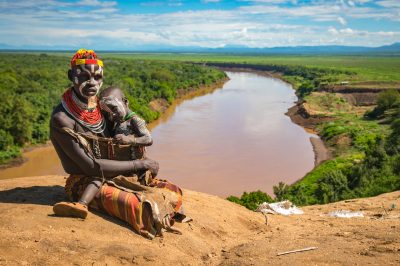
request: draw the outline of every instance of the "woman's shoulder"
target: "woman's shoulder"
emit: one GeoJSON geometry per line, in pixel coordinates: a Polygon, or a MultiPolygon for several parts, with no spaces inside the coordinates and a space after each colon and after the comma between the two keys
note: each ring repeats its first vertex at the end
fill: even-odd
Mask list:
{"type": "Polygon", "coordinates": [[[73,129],[75,124],[75,121],[67,114],[65,110],[61,104],[59,104],[54,110],[51,116],[50,122],[50,126],[60,128],[67,127],[73,129]]]}

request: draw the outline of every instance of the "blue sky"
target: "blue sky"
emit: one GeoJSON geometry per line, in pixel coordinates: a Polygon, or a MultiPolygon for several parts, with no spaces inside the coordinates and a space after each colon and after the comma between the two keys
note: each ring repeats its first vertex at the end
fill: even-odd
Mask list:
{"type": "Polygon", "coordinates": [[[238,0],[234,1],[220,0],[204,0],[192,1],[178,0],[156,1],[125,0],[117,1],[95,0],[68,1],[64,0],[0,0],[0,48],[74,49],[81,47],[106,50],[128,50],[152,48],[188,46],[205,47],[243,46],[254,47],[265,47],[311,45],[347,45],[380,46],[400,41],[400,0],[238,0]]]}

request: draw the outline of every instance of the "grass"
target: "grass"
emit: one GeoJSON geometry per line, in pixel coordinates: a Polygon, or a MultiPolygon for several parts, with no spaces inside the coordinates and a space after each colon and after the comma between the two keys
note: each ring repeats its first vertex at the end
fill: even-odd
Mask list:
{"type": "MultiPolygon", "coordinates": [[[[366,86],[373,86],[377,87],[382,86],[387,87],[395,86],[400,87],[400,57],[374,56],[350,56],[322,55],[310,56],[306,55],[302,56],[288,55],[244,55],[222,54],[190,53],[123,53],[98,52],[99,56],[104,60],[116,58],[124,58],[144,60],[181,61],[203,63],[210,62],[264,65],[304,66],[310,68],[320,68],[336,70],[349,73],[333,75],[338,81],[348,81],[359,86],[363,86],[363,83],[372,83],[366,86]]],[[[55,54],[63,56],[71,57],[72,53],[63,53],[48,52],[48,54],[55,54]]],[[[327,79],[332,78],[332,75],[325,75],[327,79]]],[[[296,77],[290,77],[289,79],[296,77]]]]}
{"type": "Polygon", "coordinates": [[[354,111],[355,107],[348,103],[348,102],[344,97],[340,95],[335,93],[319,92],[314,92],[303,99],[306,101],[306,106],[310,114],[317,115],[330,116],[334,116],[354,111]]]}
{"type": "Polygon", "coordinates": [[[267,65],[271,64],[276,65],[303,66],[314,68],[324,68],[352,72],[356,74],[342,75],[342,79],[347,79],[356,82],[381,82],[389,84],[393,82],[400,82],[400,57],[344,56],[275,56],[259,55],[255,56],[239,55],[207,54],[129,54],[125,55],[117,54],[105,54],[103,58],[112,57],[126,57],[138,59],[157,60],[172,60],[196,62],[214,62],[237,63],[241,63],[263,65],[267,65]]]}

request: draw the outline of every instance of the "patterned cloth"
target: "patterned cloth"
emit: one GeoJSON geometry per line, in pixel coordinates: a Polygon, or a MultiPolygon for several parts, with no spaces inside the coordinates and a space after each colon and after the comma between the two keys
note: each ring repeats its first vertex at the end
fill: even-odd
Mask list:
{"type": "MultiPolygon", "coordinates": [[[[179,187],[165,180],[152,179],[148,186],[136,185],[139,189],[134,190],[130,189],[124,189],[120,187],[116,187],[114,182],[107,183],[103,184],[95,198],[90,204],[89,207],[96,210],[101,211],[126,222],[132,227],[134,231],[142,235],[151,239],[158,235],[162,234],[161,228],[171,231],[176,231],[170,228],[174,221],[174,217],[184,217],[182,206],[182,192],[179,187]],[[149,211],[144,211],[145,205],[147,205],[149,211]],[[152,220],[154,224],[149,224],[152,220]]],[[[71,201],[77,202],[85,189],[94,179],[91,177],[76,175],[71,175],[67,178],[65,189],[67,195],[71,201]]],[[[125,181],[129,178],[122,177],[125,181]]]]}

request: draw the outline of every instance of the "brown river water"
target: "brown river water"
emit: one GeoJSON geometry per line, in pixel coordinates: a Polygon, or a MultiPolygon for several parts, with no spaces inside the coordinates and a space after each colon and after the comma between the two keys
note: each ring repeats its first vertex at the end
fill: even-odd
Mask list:
{"type": "MultiPolygon", "coordinates": [[[[314,167],[314,154],[309,138],[313,135],[291,122],[290,118],[284,115],[288,108],[292,106],[297,99],[291,85],[276,79],[245,72],[227,72],[230,79],[223,87],[207,94],[182,101],[169,109],[169,113],[152,126],[153,146],[148,148],[148,157],[157,160],[160,164],[159,178],[168,179],[182,187],[221,196],[238,195],[245,191],[261,190],[272,194],[272,186],[281,181],[292,183],[300,178],[314,167]]],[[[24,154],[28,161],[22,165],[0,171],[0,179],[42,175],[65,174],[52,145],[35,149],[24,154]]]]}

